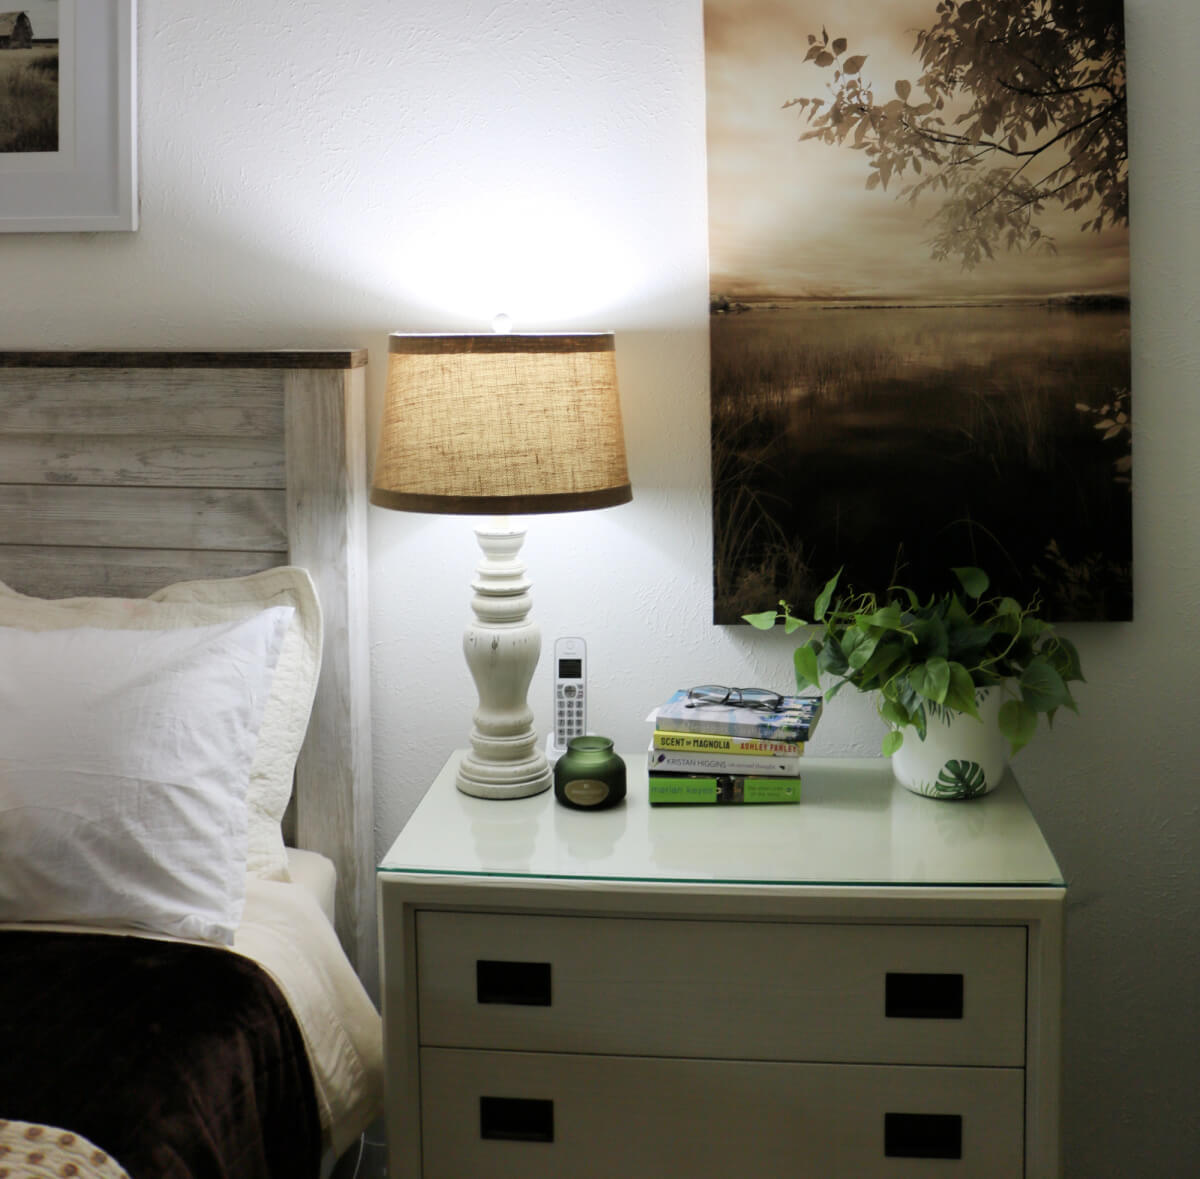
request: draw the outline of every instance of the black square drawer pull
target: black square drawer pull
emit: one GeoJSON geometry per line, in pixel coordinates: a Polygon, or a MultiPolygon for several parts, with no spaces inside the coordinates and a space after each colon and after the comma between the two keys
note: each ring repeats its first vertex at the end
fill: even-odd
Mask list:
{"type": "Polygon", "coordinates": [[[908,973],[887,973],[886,978],[886,1018],[938,1019],[963,1019],[964,980],[962,974],[908,973]]]}
{"type": "Polygon", "coordinates": [[[482,1004],[503,1004],[537,1006],[551,1006],[551,963],[485,960],[476,960],[477,1001],[482,1004]]]}
{"type": "Polygon", "coordinates": [[[541,1142],[554,1142],[553,1102],[548,1100],[493,1097],[480,1096],[480,1135],[484,1139],[541,1142]]]}
{"type": "Polygon", "coordinates": [[[885,1113],[885,1157],[962,1159],[962,1120],[960,1115],[944,1115],[885,1113]]]}

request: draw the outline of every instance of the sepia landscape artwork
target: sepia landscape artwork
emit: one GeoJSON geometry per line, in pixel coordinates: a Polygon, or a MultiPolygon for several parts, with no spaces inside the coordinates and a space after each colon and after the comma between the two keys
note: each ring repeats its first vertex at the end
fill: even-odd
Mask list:
{"type": "Polygon", "coordinates": [[[0,154],[57,152],[59,148],[59,0],[34,0],[22,9],[0,10],[0,154]]]}
{"type": "Polygon", "coordinates": [[[1040,597],[1044,614],[1061,621],[1132,618],[1132,560],[1129,257],[1124,32],[1119,0],[705,0],[709,209],[714,621],[726,624],[785,600],[805,618],[825,582],[841,568],[841,586],[879,592],[900,583],[924,596],[950,587],[955,565],[985,568],[996,592],[1025,601],[1040,597]]]}

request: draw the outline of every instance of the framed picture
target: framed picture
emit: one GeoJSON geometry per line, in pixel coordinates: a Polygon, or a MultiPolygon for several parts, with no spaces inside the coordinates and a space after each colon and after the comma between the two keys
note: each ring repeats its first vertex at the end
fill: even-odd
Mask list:
{"type": "Polygon", "coordinates": [[[805,618],[829,577],[841,570],[840,588],[881,594],[898,583],[925,597],[956,587],[953,567],[986,569],[995,593],[1040,604],[1055,621],[1130,619],[1133,609],[1130,260],[1124,30],[1121,0],[1074,0],[1070,22],[1044,0],[705,0],[709,215],[714,621],[727,624],[786,600],[805,618]]]}
{"type": "Polygon", "coordinates": [[[135,57],[136,33],[135,0],[30,0],[22,7],[0,12],[0,232],[31,232],[133,230],[137,228],[135,57]]]}

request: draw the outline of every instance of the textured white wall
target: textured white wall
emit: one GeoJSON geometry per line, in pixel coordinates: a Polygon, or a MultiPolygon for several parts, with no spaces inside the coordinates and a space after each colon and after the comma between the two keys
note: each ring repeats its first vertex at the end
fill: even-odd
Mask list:
{"type": "MultiPolygon", "coordinates": [[[[139,54],[142,229],[135,235],[0,236],[0,347],[369,346],[372,421],[377,421],[388,330],[486,330],[495,311],[509,312],[518,329],[615,329],[635,503],[606,513],[534,519],[525,550],[544,636],[579,632],[590,642],[593,723],[630,749],[645,744],[645,711],[674,686],[705,679],[788,685],[791,659],[787,641],[709,625],[704,107],[701,0],[357,0],[141,0],[139,54]]],[[[1075,630],[1090,682],[1078,692],[1082,717],[1064,716],[1016,765],[1071,885],[1066,1022],[1067,1173],[1081,1178],[1190,1175],[1200,1152],[1200,1015],[1200,774],[1193,748],[1200,581],[1200,161],[1195,149],[1200,16],[1178,0],[1127,0],[1133,164],[1137,622],[1075,630]]],[[[378,849],[388,846],[447,752],[465,740],[473,691],[459,650],[475,553],[468,521],[371,511],[371,568],[378,849]]],[[[878,724],[863,702],[840,698],[823,721],[819,747],[826,754],[875,752],[878,724]]],[[[548,724],[549,669],[544,661],[532,689],[541,728],[548,724]]]]}

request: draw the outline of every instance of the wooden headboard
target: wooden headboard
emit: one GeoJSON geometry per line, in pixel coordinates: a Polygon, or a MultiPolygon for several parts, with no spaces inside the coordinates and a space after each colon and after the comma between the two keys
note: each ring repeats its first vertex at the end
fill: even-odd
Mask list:
{"type": "Polygon", "coordinates": [[[376,980],[374,860],[366,594],[365,350],[266,352],[0,352],[0,579],[22,592],[48,598],[82,595],[140,596],[179,580],[243,575],[287,562],[308,568],[319,590],[325,627],[323,664],[309,730],[298,764],[287,842],[328,855],[338,869],[336,923],[343,946],[372,991],[376,980]]]}

